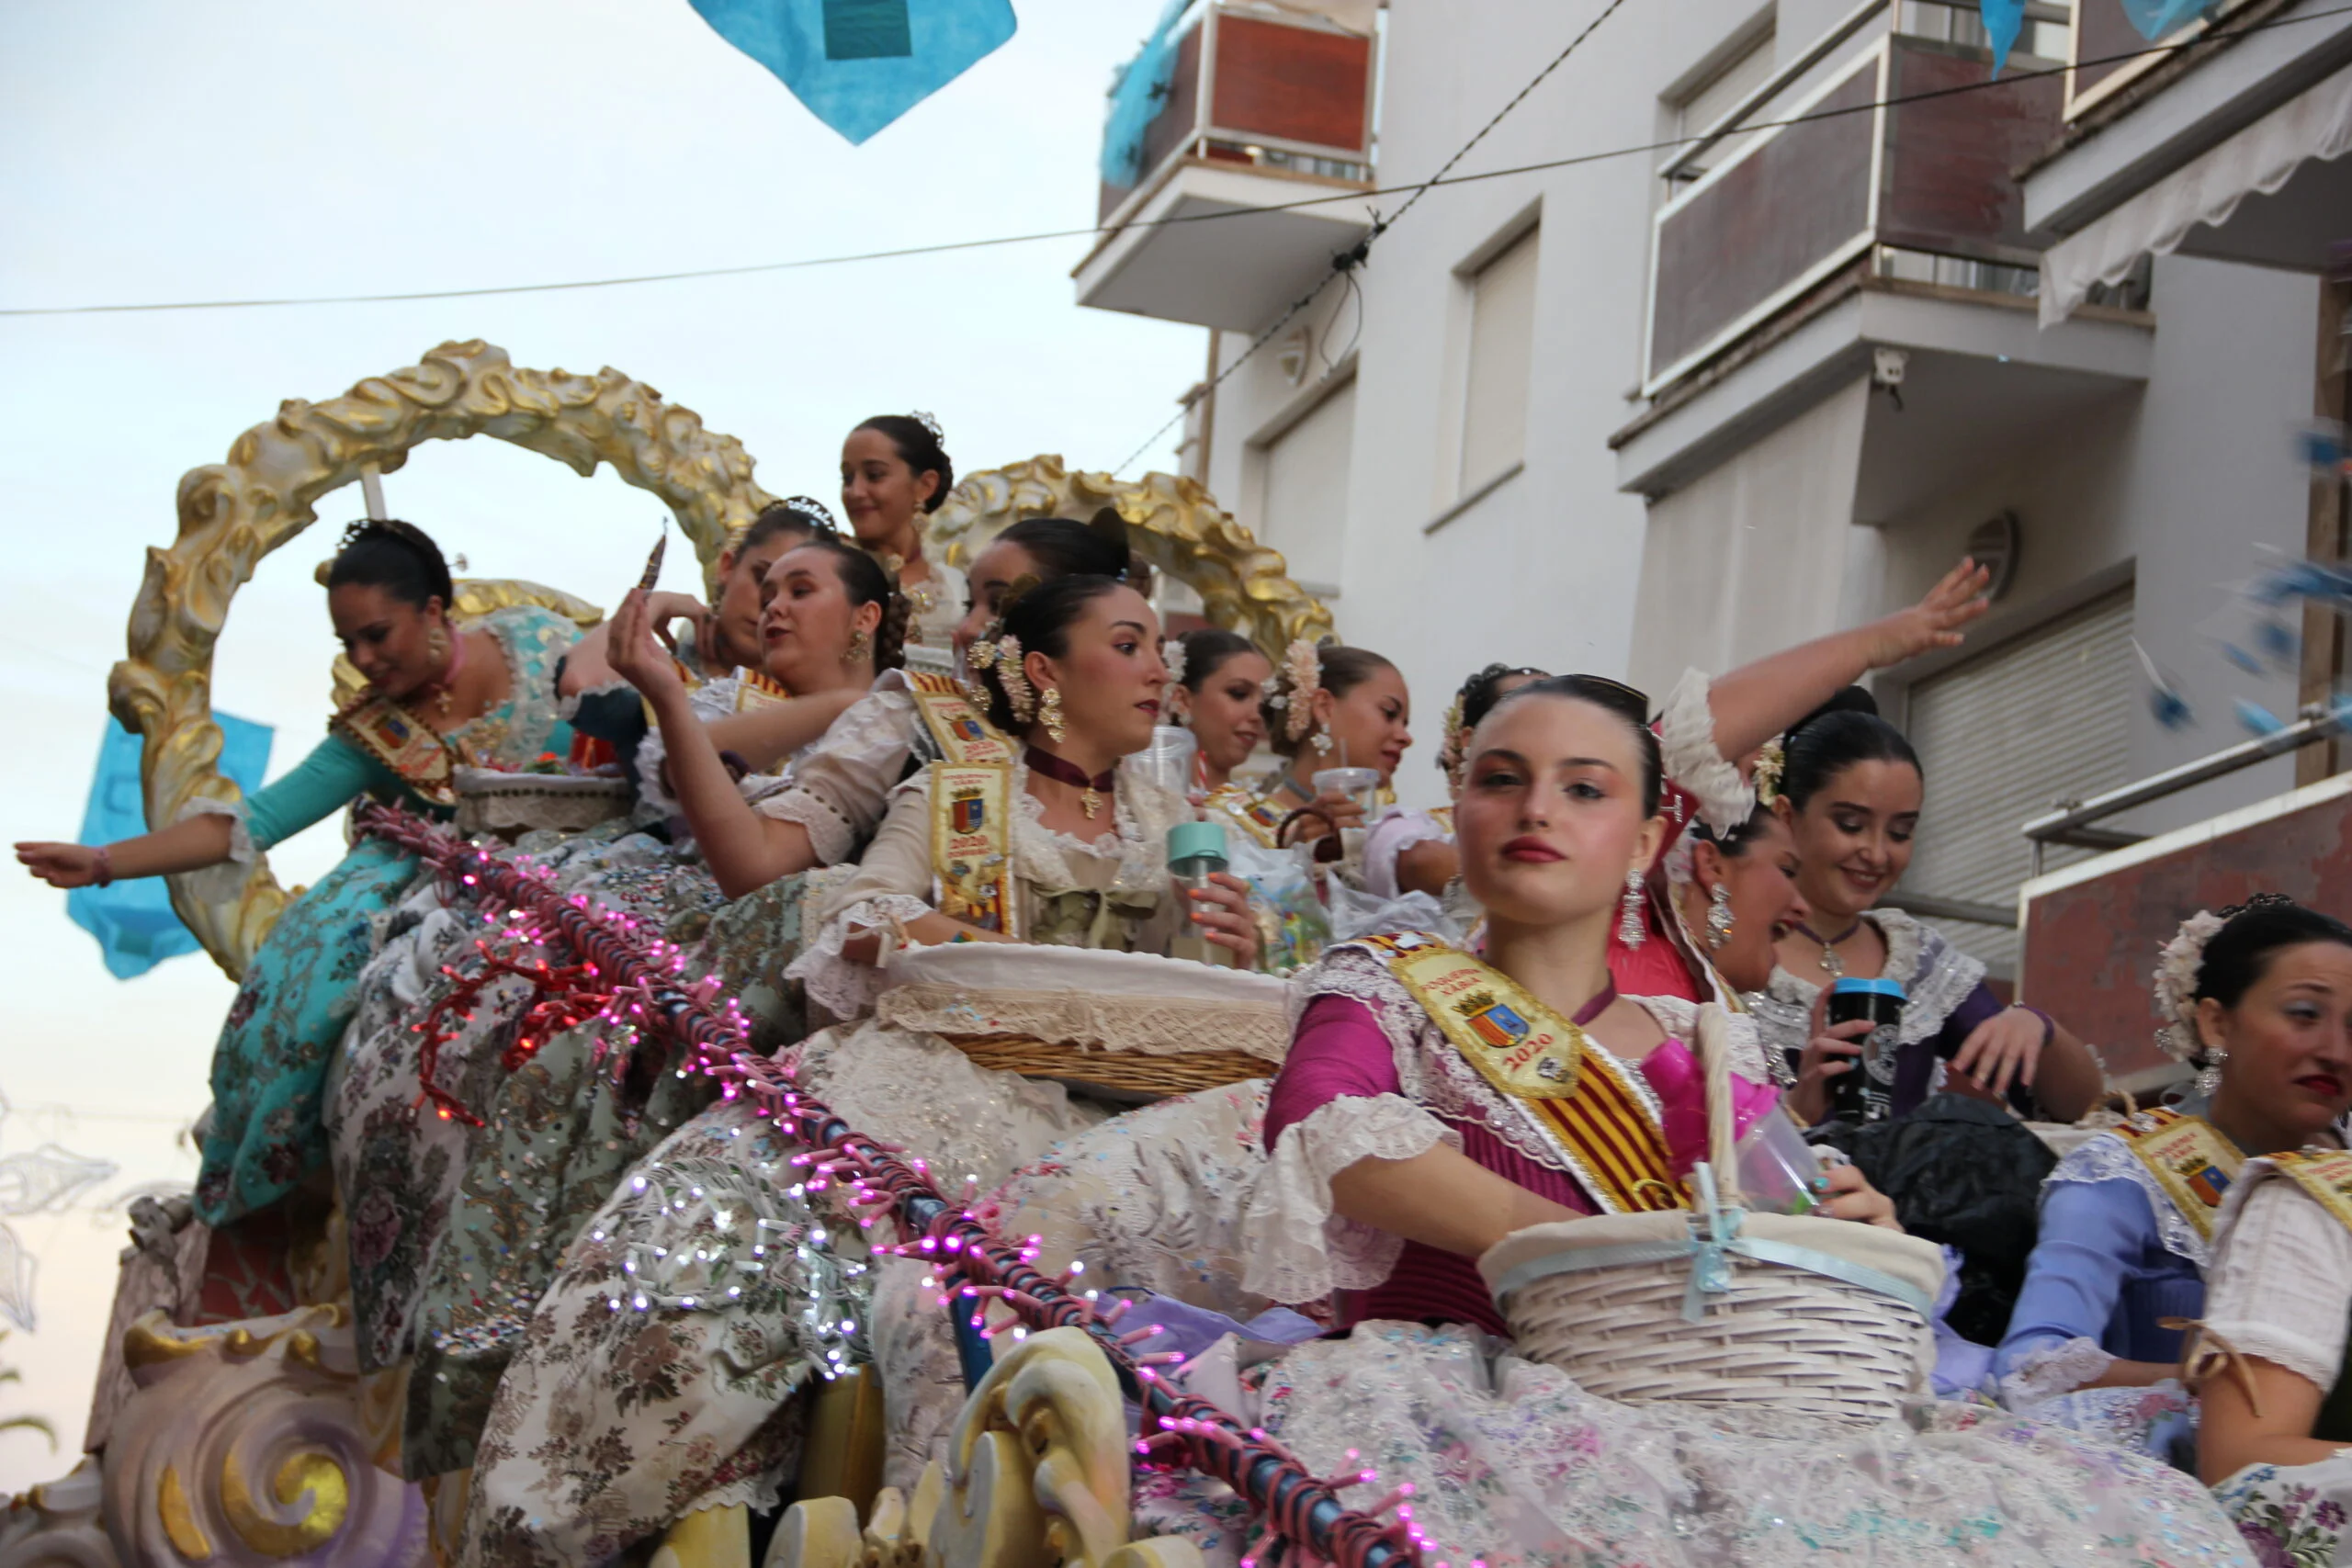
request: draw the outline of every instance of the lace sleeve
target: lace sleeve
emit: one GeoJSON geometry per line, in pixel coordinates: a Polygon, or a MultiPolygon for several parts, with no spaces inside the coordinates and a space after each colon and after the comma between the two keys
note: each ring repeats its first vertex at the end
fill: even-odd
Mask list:
{"type": "Polygon", "coordinates": [[[2222,1236],[2210,1282],[2203,1326],[2241,1352],[2270,1360],[2327,1391],[2335,1384],[2343,1364],[2347,1325],[2345,1303],[2352,1293],[2352,1234],[2291,1180],[2255,1174],[2260,1185],[2248,1192],[2222,1236]]]}
{"type": "MultiPolygon", "coordinates": [[[[657,724],[649,728],[637,754],[640,806],[657,819],[679,815],[683,809],[670,791],[664,774],[667,741],[657,724]]],[[[713,680],[689,693],[690,706],[697,721],[705,725],[733,714],[739,683],[733,676],[713,680]]]]}
{"type": "Polygon", "coordinates": [[[876,833],[888,809],[891,789],[899,783],[915,750],[921,721],[902,678],[894,671],[834,721],[813,752],[795,768],[793,789],[777,797],[770,813],[807,825],[820,858],[829,864],[841,863],[853,856],[858,845],[876,833]]]}
{"type": "Polygon", "coordinates": [[[186,883],[199,900],[208,904],[231,904],[236,899],[254,864],[259,860],[261,852],[254,842],[248,825],[245,801],[224,801],[198,795],[186,802],[174,818],[174,825],[199,816],[215,815],[228,818],[231,827],[229,859],[185,874],[186,883]]]}
{"type": "Polygon", "coordinates": [[[1363,875],[1366,891],[1385,901],[1401,897],[1396,876],[1397,861],[1405,851],[1425,842],[1449,840],[1452,836],[1432,816],[1421,810],[1396,809],[1384,816],[1368,832],[1363,853],[1363,875]]]}
{"type": "Polygon", "coordinates": [[[1703,671],[1689,668],[1668,695],[1657,725],[1664,773],[1695,798],[1702,821],[1719,833],[1729,832],[1747,821],[1757,805],[1753,790],[1734,764],[1723,757],[1715,743],[1713,716],[1709,701],[1711,681],[1703,671]]]}
{"type": "Polygon", "coordinates": [[[1250,1193],[1243,1217],[1245,1290],[1277,1302],[1294,1303],[1315,1300],[1337,1289],[1366,1289],[1386,1280],[1403,1247],[1402,1237],[1333,1213],[1331,1179],[1365,1158],[1409,1159],[1442,1143],[1460,1148],[1460,1136],[1431,1114],[1397,1094],[1332,1100],[1283,1132],[1250,1193]]]}
{"type": "Polygon", "coordinates": [[[1999,1382],[2003,1402],[2010,1410],[2022,1410],[2033,1404],[2080,1389],[2105,1372],[2117,1359],[2088,1337],[2075,1337],[2042,1347],[2024,1356],[1999,1382]]]}
{"type": "Polygon", "coordinates": [[[923,782],[928,774],[920,774],[899,793],[879,831],[854,872],[826,897],[819,911],[823,922],[786,972],[787,977],[803,981],[809,997],[837,1018],[847,1020],[864,1015],[885,985],[883,969],[843,957],[844,943],[858,931],[879,930],[933,912],[931,892],[929,803],[923,782]]]}

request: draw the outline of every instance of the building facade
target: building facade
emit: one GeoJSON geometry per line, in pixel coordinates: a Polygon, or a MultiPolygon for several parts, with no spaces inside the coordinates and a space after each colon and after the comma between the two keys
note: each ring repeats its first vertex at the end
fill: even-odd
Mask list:
{"type": "MultiPolygon", "coordinates": [[[[1878,693],[1927,760],[1928,807],[1906,896],[2007,921],[2030,863],[2023,820],[2241,740],[2239,701],[2290,718],[2310,684],[2292,656],[2241,670],[2221,649],[2248,640],[2236,586],[2312,542],[2315,487],[2295,443],[2325,403],[2324,264],[2199,246],[2132,259],[2047,323],[2037,308],[2042,254],[2064,231],[2030,198],[2148,84],[2146,61],[2098,63],[2136,46],[2113,0],[2035,1],[2000,85],[1973,7],[1897,0],[1680,0],[1619,6],[1453,168],[1373,243],[1363,263],[1284,318],[1372,223],[1396,210],[1602,8],[1498,0],[1394,0],[1383,9],[1202,0],[1173,27],[1198,30],[1134,185],[1103,189],[1107,235],[1075,274],[1080,302],[1203,324],[1211,390],[1193,389],[1186,466],[1333,606],[1342,636],[1392,656],[1408,674],[1425,742],[1459,680],[1490,660],[1618,675],[1661,694],[1687,665],[1715,671],[1909,603],[1971,548],[1998,560],[1998,600],[1961,654],[1890,672],[1878,693]],[[2195,718],[2168,728],[2147,701],[2151,663],[2191,699],[2195,718]],[[1295,73],[1284,28],[1318,33],[1319,68],[1295,73]]],[[[2108,835],[2156,832],[2290,787],[2297,763],[2284,758],[2165,798],[2109,824],[2108,835]]],[[[1946,927],[2003,973],[2016,964],[2016,933],[1991,918],[1946,927]]],[[[1440,795],[1427,744],[1398,783],[1408,801],[1440,795]]]]}

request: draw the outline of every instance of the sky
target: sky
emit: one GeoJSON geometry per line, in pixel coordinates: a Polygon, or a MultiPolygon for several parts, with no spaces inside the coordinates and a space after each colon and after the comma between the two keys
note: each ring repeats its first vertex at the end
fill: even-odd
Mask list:
{"type": "MultiPolygon", "coordinates": [[[[264,6],[250,0],[11,0],[0,8],[0,308],[414,291],[626,276],[1076,228],[1092,222],[1103,89],[1150,26],[1162,0],[1020,0],[1012,41],[860,148],[852,148],[678,0],[410,0],[394,6],[264,6]]],[[[13,747],[0,786],[7,838],[72,838],[79,827],[144,547],[172,542],[177,482],[293,396],[321,401],[451,339],[487,338],[526,367],[621,368],[744,442],[767,491],[833,498],[840,437],[864,416],[921,409],[937,415],[960,469],[990,468],[1051,451],[1085,468],[1114,468],[1167,420],[1204,364],[1200,330],[1077,308],[1069,275],[1086,243],[1065,239],[941,256],[623,288],[359,306],[0,319],[0,680],[13,747]]],[[[78,1447],[131,1194],[194,1178],[184,1130],[206,1103],[209,1052],[233,987],[201,953],[118,983],[54,892],[12,871],[0,878],[0,928],[20,978],[0,1004],[0,1156],[52,1144],[119,1168],[67,1210],[6,1221],[38,1261],[38,1328],[0,1344],[25,1381],[0,1388],[0,1415],[39,1413],[58,1427],[58,1453],[28,1433],[0,1434],[0,1491],[62,1474],[78,1447]]],[[[604,469],[586,480],[548,458],[484,438],[424,448],[384,481],[390,511],[427,528],[477,576],[527,576],[610,604],[640,568],[663,509],[604,469]]],[[[334,643],[312,570],[361,504],[356,488],[323,502],[321,525],[267,559],[234,602],[214,669],[220,707],[277,728],[271,776],[295,764],[323,730],[334,643]]],[[[281,883],[312,882],[342,853],[338,818],[272,854],[281,883]]],[[[693,587],[691,552],[671,551],[664,586],[693,587]]],[[[1170,466],[1172,433],[1138,467],[1170,466]]]]}

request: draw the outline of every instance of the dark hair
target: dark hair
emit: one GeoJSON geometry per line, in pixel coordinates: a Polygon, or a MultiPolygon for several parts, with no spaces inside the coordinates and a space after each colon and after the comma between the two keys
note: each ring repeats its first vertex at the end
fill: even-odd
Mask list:
{"type": "Polygon", "coordinates": [[[1498,662],[1489,664],[1465,680],[1457,692],[1457,700],[1461,705],[1460,723],[1472,728],[1489,713],[1502,695],[1502,682],[1520,676],[1531,676],[1540,680],[1551,678],[1546,671],[1532,667],[1509,667],[1498,662]]]}
{"type": "MultiPolygon", "coordinates": [[[[1389,659],[1364,649],[1333,645],[1317,649],[1319,673],[1317,688],[1338,700],[1381,671],[1396,668],[1389,659]]],[[[1308,743],[1308,731],[1291,738],[1283,711],[1267,706],[1263,711],[1271,749],[1280,755],[1295,758],[1300,747],[1308,743]]],[[[1310,700],[1313,693],[1285,693],[1287,700],[1304,703],[1310,700]]]]}
{"type": "Polygon", "coordinates": [[[2273,957],[2284,949],[2312,942],[2331,942],[2352,949],[2352,929],[2340,919],[2304,907],[2277,893],[2256,894],[2245,905],[2222,910],[2226,921],[2208,941],[2201,954],[2193,998],[2199,1000],[2210,998],[2233,1010],[2267,971],[2273,957]]]}
{"type": "Polygon", "coordinates": [[[875,635],[875,671],[900,668],[911,612],[910,601],[899,590],[890,574],[870,555],[831,533],[818,530],[792,549],[815,548],[832,557],[839,580],[854,608],[871,604],[881,604],[883,615],[875,635]]]}
{"type": "Polygon", "coordinates": [[[1086,574],[1125,580],[1134,564],[1125,538],[1068,518],[1029,518],[1014,523],[999,533],[989,543],[1008,543],[1020,548],[1036,563],[1041,580],[1086,574]]]}
{"type": "Polygon", "coordinates": [[[1779,818],[1771,807],[1758,804],[1747,818],[1728,830],[1719,832],[1700,818],[1694,817],[1688,829],[1693,839],[1713,844],[1723,854],[1735,859],[1744,858],[1755,842],[1779,818]]]}
{"type": "Polygon", "coordinates": [[[1242,653],[1259,651],[1255,643],[1244,636],[1227,629],[1212,626],[1187,631],[1176,639],[1183,650],[1183,675],[1180,683],[1189,692],[1197,694],[1223,663],[1242,653]]]}
{"type": "MultiPolygon", "coordinates": [[[[1092,602],[1124,586],[1114,578],[1098,574],[1081,574],[1044,581],[1015,595],[989,632],[991,638],[1010,637],[1017,641],[1023,659],[1031,651],[1058,659],[1069,653],[1070,628],[1092,602]]],[[[1001,729],[1016,734],[1026,726],[1016,718],[1004,693],[1001,660],[991,664],[980,676],[989,698],[989,718],[1001,729]]]]}
{"type": "Polygon", "coordinates": [[[1856,763],[1873,761],[1900,761],[1924,776],[1916,751],[1901,731],[1879,716],[1874,699],[1860,686],[1846,687],[1788,731],[1782,741],[1784,759],[1779,792],[1800,810],[1815,794],[1838,773],[1856,763]]]}
{"type": "Polygon", "coordinates": [[[455,593],[450,570],[439,548],[423,530],[402,521],[386,519],[356,521],[345,529],[338,550],[322,581],[329,590],[347,584],[376,587],[420,610],[437,596],[447,612],[455,612],[455,593]]]}
{"type": "Polygon", "coordinates": [[[888,436],[898,455],[916,475],[933,470],[939,475],[939,484],[922,507],[926,513],[938,511],[955,483],[954,468],[938,436],[930,426],[913,416],[888,414],[870,417],[854,428],[858,430],[874,430],[888,436]]]}
{"type": "Polygon", "coordinates": [[[732,547],[739,557],[779,537],[790,536],[807,536],[838,534],[838,529],[829,511],[805,497],[796,497],[768,503],[732,547]]]}
{"type": "Polygon", "coordinates": [[[1635,739],[1641,760],[1644,817],[1657,816],[1662,796],[1663,769],[1659,740],[1648,725],[1647,700],[1641,694],[1619,682],[1579,673],[1547,677],[1501,695],[1487,710],[1490,715],[1529,698],[1543,696],[1565,698],[1598,706],[1622,720],[1635,739]]]}

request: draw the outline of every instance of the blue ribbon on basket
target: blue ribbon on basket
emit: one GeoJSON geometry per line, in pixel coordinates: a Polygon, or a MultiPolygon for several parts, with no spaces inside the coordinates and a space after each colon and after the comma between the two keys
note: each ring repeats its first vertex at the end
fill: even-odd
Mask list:
{"type": "Polygon", "coordinates": [[[1894,1276],[1820,1250],[1743,1234],[1745,1209],[1721,1198],[1710,1165],[1702,1162],[1692,1169],[1700,1204],[1692,1215],[1692,1235],[1684,1238],[1577,1250],[1530,1260],[1509,1270],[1496,1284],[1491,1294],[1499,1311],[1510,1295],[1535,1280],[1566,1273],[1688,1258],[1691,1266],[1681,1314],[1689,1323],[1702,1322],[1709,1298],[1728,1293],[1733,1284],[1733,1257],[1803,1269],[1886,1296],[1931,1321],[1933,1304],[1925,1293],[1894,1276]]]}

